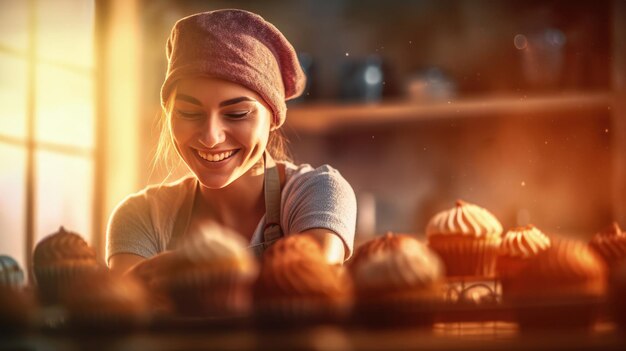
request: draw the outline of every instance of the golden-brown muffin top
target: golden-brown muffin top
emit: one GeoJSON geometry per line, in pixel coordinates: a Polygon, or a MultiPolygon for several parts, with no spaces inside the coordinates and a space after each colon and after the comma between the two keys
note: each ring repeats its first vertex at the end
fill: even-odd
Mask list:
{"type": "Polygon", "coordinates": [[[529,292],[533,293],[540,291],[547,293],[567,292],[575,295],[582,292],[589,294],[601,295],[605,292],[606,286],[607,271],[604,263],[583,241],[562,238],[553,240],[550,247],[529,260],[528,264],[516,275],[513,283],[516,291],[529,292]]]}
{"type": "Polygon", "coordinates": [[[272,259],[276,257],[283,261],[305,259],[324,260],[322,249],[318,241],[312,237],[308,235],[295,234],[286,236],[275,242],[264,254],[264,259],[272,259]]]}
{"type": "Polygon", "coordinates": [[[551,242],[549,237],[533,225],[529,224],[530,225],[513,228],[506,232],[502,239],[500,255],[504,256],[526,258],[534,256],[540,252],[545,250],[549,247],[551,242]]]}
{"type": "Polygon", "coordinates": [[[62,226],[58,231],[44,238],[36,245],[33,256],[34,266],[38,267],[50,265],[62,264],[69,261],[82,261],[88,264],[97,264],[95,252],[80,235],[66,230],[62,226]]]}
{"type": "Polygon", "coordinates": [[[477,237],[483,237],[500,236],[503,230],[502,226],[495,216],[485,209],[476,205],[461,200],[457,200],[455,207],[440,212],[433,216],[427,225],[426,232],[426,236],[439,235],[463,235],[477,237]]]}
{"type": "Polygon", "coordinates": [[[327,299],[341,298],[347,296],[351,289],[351,285],[346,275],[340,273],[336,268],[329,265],[324,260],[316,260],[304,259],[294,260],[275,257],[268,260],[264,260],[254,290],[254,294],[257,299],[290,298],[297,297],[327,299]]]}
{"type": "Polygon", "coordinates": [[[593,249],[605,259],[607,263],[612,264],[615,262],[626,259],[626,233],[622,231],[617,222],[613,222],[612,224],[594,235],[590,241],[589,244],[593,249]]]}
{"type": "Polygon", "coordinates": [[[347,275],[343,274],[337,267],[327,264],[320,247],[315,239],[306,235],[290,235],[279,240],[267,250],[263,258],[260,273],[254,288],[255,299],[307,298],[326,299],[330,300],[337,299],[343,299],[351,293],[351,285],[347,275]]]}

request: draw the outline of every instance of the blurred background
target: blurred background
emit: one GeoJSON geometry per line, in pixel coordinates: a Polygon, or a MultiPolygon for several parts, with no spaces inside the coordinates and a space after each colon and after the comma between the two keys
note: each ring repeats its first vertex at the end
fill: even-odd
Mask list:
{"type": "Polygon", "coordinates": [[[191,13],[222,8],[240,8],[255,11],[277,26],[295,46],[308,77],[307,91],[300,99],[290,102],[286,128],[295,162],[318,166],[327,163],[337,168],[352,185],[359,201],[358,241],[388,230],[422,235],[427,222],[434,213],[452,207],[457,198],[486,207],[498,217],[505,228],[531,223],[548,233],[588,238],[614,220],[626,227],[626,0],[566,1],[499,1],[305,0],[283,1],[0,0],[0,254],[10,254],[26,267],[33,244],[62,225],[83,235],[102,255],[107,218],[115,206],[129,194],[164,179],[164,169],[150,167],[158,136],[159,90],[166,70],[165,43],[174,21],[191,13]]]}

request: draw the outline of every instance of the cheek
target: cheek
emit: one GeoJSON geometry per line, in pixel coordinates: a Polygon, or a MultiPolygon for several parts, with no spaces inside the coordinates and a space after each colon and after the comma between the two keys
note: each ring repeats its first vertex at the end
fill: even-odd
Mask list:
{"type": "Polygon", "coordinates": [[[239,125],[235,132],[238,136],[238,139],[247,144],[251,147],[257,148],[259,145],[263,147],[267,144],[269,138],[270,128],[269,120],[267,120],[264,118],[259,118],[244,125],[239,125]]]}
{"type": "Polygon", "coordinates": [[[171,134],[173,139],[175,143],[180,144],[187,142],[193,135],[195,128],[192,128],[184,123],[176,122],[172,122],[170,125],[171,134]]]}
{"type": "Polygon", "coordinates": [[[241,129],[237,131],[237,139],[243,144],[247,144],[250,149],[256,149],[260,147],[264,147],[268,140],[269,132],[267,128],[261,125],[253,125],[255,126],[250,126],[244,130],[245,129],[241,129]]]}
{"type": "Polygon", "coordinates": [[[272,129],[272,125],[271,120],[272,117],[270,113],[266,113],[264,117],[259,120],[261,120],[259,124],[258,133],[258,138],[264,146],[268,143],[270,133],[272,129]]]}
{"type": "Polygon", "coordinates": [[[258,138],[260,142],[261,143],[265,145],[268,141],[270,132],[270,128],[269,124],[262,124],[258,130],[258,138]]]}

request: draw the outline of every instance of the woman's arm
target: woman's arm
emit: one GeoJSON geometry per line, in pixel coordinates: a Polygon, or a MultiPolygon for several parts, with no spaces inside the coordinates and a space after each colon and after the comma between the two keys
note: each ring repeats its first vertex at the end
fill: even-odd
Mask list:
{"type": "Polygon", "coordinates": [[[319,228],[314,228],[302,232],[301,234],[312,236],[321,245],[324,256],[329,264],[343,264],[344,260],[346,259],[345,254],[347,251],[343,242],[337,234],[327,229],[319,228]]]}
{"type": "Polygon", "coordinates": [[[283,200],[281,218],[281,225],[285,233],[303,233],[311,235],[319,242],[329,263],[334,264],[341,263],[351,255],[356,223],[356,199],[353,189],[345,179],[333,168],[326,165],[313,170],[310,166],[301,166],[287,183],[283,191],[283,200]]]}

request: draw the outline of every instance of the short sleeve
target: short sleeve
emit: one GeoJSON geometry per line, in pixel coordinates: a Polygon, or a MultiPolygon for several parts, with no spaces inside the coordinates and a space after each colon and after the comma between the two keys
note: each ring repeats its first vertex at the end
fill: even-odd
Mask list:
{"type": "Polygon", "coordinates": [[[146,200],[142,194],[136,194],[128,197],[119,204],[113,212],[108,222],[106,238],[107,238],[106,255],[107,265],[109,260],[113,255],[121,253],[128,253],[138,255],[147,258],[156,255],[159,251],[159,245],[150,215],[150,209],[146,200]]]}
{"type": "Polygon", "coordinates": [[[301,166],[288,180],[283,191],[281,224],[285,233],[298,233],[309,229],[322,228],[331,230],[341,238],[347,250],[347,257],[351,256],[353,251],[357,211],[356,198],[353,190],[349,183],[343,178],[337,170],[329,166],[325,165],[313,170],[309,165],[307,170],[301,166]]]}

